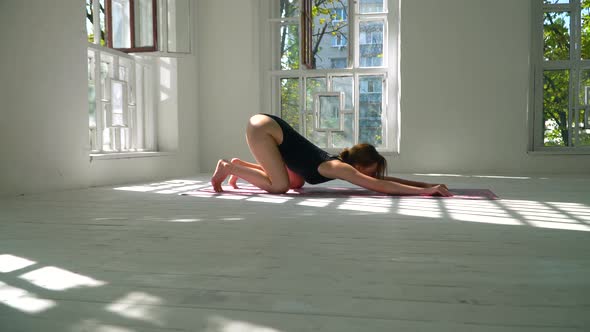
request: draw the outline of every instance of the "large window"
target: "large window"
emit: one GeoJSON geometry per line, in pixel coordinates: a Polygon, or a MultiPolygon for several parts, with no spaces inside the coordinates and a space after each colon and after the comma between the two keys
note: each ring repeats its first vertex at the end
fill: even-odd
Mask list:
{"type": "Polygon", "coordinates": [[[170,62],[168,57],[190,52],[190,0],[86,0],[86,27],[88,39],[88,92],[89,138],[92,153],[106,153],[156,151],[157,147],[156,122],[159,103],[158,95],[170,94],[159,90],[170,87],[170,82],[165,82],[171,77],[170,68],[164,68],[163,64],[170,62]]]}
{"type": "Polygon", "coordinates": [[[397,28],[398,0],[269,0],[271,4],[271,62],[270,79],[271,101],[273,112],[279,115],[300,132],[317,145],[327,149],[337,149],[363,142],[373,144],[381,150],[397,151],[397,77],[398,73],[397,56],[397,28]]]}
{"type": "Polygon", "coordinates": [[[590,0],[535,0],[536,9],[534,22],[535,74],[534,94],[535,108],[533,115],[533,149],[538,150],[581,152],[590,150],[590,123],[589,119],[590,109],[590,0]]]}

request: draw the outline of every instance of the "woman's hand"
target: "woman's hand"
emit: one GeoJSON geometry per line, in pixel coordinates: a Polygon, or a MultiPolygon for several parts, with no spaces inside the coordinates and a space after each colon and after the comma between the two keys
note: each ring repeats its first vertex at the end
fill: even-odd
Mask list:
{"type": "Polygon", "coordinates": [[[427,184],[429,183],[425,184],[424,188],[434,188],[432,187],[440,186],[446,189],[447,191],[448,189],[448,187],[444,184],[427,184]]]}
{"type": "Polygon", "coordinates": [[[434,185],[430,187],[424,189],[424,194],[431,196],[436,196],[449,197],[453,196],[453,195],[444,184],[440,184],[438,185],[434,185]]]}

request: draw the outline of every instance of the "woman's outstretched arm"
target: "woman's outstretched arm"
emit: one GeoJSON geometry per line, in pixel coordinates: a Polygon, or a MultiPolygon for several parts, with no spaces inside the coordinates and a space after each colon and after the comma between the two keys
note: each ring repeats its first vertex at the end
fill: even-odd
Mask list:
{"type": "Polygon", "coordinates": [[[404,179],[386,176],[383,179],[387,181],[390,181],[399,183],[411,186],[423,188],[429,188],[433,187],[438,186],[438,185],[443,186],[448,189],[445,184],[433,184],[415,181],[408,180],[404,179]]]}
{"type": "Polygon", "coordinates": [[[382,179],[377,179],[363,174],[351,166],[338,160],[333,160],[322,163],[318,169],[321,175],[330,178],[334,178],[344,180],[367,189],[383,193],[397,195],[429,195],[452,196],[446,187],[440,186],[429,187],[425,188],[401,183],[399,182],[382,179]]]}

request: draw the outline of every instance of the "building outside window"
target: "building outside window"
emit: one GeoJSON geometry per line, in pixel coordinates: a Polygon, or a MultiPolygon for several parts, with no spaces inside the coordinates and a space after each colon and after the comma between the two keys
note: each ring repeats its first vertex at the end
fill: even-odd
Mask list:
{"type": "Polygon", "coordinates": [[[316,0],[268,0],[271,7],[270,23],[273,31],[270,36],[273,64],[270,75],[272,110],[318,146],[328,149],[338,149],[363,142],[373,144],[383,151],[397,151],[398,142],[397,103],[398,66],[397,62],[398,0],[334,0],[330,1],[316,0]],[[322,111],[322,105],[330,105],[330,109],[334,109],[334,103],[321,103],[322,98],[335,98],[337,111],[322,111]],[[322,127],[321,123],[335,124],[322,127]]]}

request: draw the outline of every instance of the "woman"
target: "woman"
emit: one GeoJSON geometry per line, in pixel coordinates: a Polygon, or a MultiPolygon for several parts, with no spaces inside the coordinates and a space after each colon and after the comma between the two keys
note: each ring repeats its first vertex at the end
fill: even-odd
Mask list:
{"type": "Polygon", "coordinates": [[[236,158],[230,161],[219,160],[211,181],[215,192],[222,192],[222,183],[230,176],[229,183],[236,189],[238,177],[270,193],[279,194],[287,192],[288,190],[302,187],[306,181],[311,184],[321,183],[334,179],[340,179],[377,192],[396,195],[427,195],[452,196],[445,185],[422,183],[384,176],[387,167],[385,158],[378,153],[374,147],[368,144],[359,144],[349,149],[344,149],[339,156],[332,156],[316,146],[297,132],[281,118],[266,114],[257,114],[250,118],[246,131],[247,143],[258,164],[249,163],[236,158]]]}

